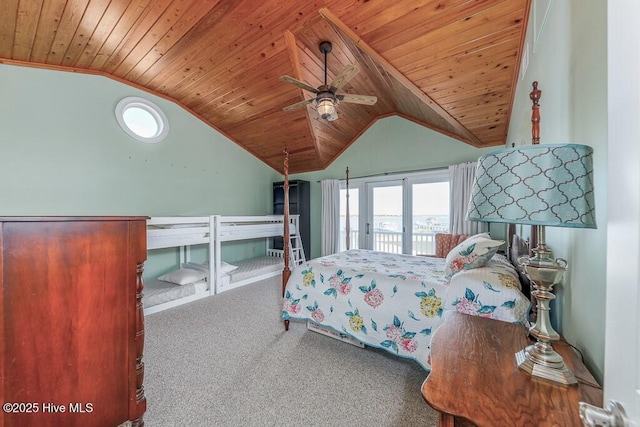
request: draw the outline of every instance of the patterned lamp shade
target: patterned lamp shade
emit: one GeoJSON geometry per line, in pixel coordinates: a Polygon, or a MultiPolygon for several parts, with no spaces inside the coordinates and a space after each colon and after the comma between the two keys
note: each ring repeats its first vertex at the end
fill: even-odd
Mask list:
{"type": "Polygon", "coordinates": [[[467,220],[490,222],[499,222],[564,227],[596,228],[593,182],[592,147],[576,144],[540,144],[501,150],[483,156],[478,160],[475,181],[467,213],[467,220]]]}

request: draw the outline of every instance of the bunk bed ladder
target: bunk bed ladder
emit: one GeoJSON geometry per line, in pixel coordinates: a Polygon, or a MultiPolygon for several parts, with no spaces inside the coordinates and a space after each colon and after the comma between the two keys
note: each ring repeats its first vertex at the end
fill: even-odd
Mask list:
{"type": "Polygon", "coordinates": [[[303,264],[306,260],[301,238],[296,227],[296,232],[290,236],[289,243],[289,251],[292,258],[293,266],[297,266],[303,264]]]}

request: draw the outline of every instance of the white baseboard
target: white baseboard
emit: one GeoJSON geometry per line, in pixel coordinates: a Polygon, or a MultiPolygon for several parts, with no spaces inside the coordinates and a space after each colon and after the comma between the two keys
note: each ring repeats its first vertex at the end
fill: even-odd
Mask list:
{"type": "Polygon", "coordinates": [[[274,272],[269,272],[261,275],[252,277],[236,282],[231,282],[224,286],[221,286],[218,290],[217,288],[217,293],[219,293],[240,287],[249,284],[253,283],[270,278],[275,277],[282,274],[282,271],[272,271],[274,272]]]}
{"type": "Polygon", "coordinates": [[[206,291],[198,293],[174,300],[166,302],[149,307],[144,307],[143,310],[145,316],[176,307],[207,297],[212,295],[207,289],[206,291]]]}

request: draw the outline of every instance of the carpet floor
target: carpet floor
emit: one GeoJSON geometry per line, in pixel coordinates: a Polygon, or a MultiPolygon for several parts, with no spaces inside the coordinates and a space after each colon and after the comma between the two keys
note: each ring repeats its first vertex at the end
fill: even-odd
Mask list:
{"type": "Polygon", "coordinates": [[[437,414],[422,398],[420,389],[427,373],[416,363],[373,348],[362,349],[308,330],[305,323],[291,321],[290,331],[285,332],[280,316],[281,306],[281,278],[275,277],[145,317],[144,385],[147,402],[145,426],[351,426],[437,426],[437,414]]]}

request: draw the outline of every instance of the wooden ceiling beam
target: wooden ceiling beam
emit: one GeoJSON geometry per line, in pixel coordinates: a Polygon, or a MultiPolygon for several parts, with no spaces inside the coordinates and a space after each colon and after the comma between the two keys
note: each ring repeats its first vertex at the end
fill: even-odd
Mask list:
{"type": "MultiPolygon", "coordinates": [[[[300,80],[302,79],[302,70],[301,68],[298,47],[296,39],[294,35],[291,31],[288,30],[284,32],[284,37],[285,43],[293,69],[294,78],[300,80]]],[[[309,112],[309,108],[305,106],[306,107],[302,107],[306,116],[310,134],[316,155],[320,155],[318,144],[318,140],[313,126],[311,122],[311,118],[309,112]]],[[[307,99],[302,89],[298,88],[298,92],[300,93],[300,101],[307,99]]]]}
{"type": "Polygon", "coordinates": [[[341,36],[345,37],[353,42],[376,62],[390,75],[397,80],[414,95],[448,122],[455,130],[460,135],[473,145],[482,145],[482,142],[477,138],[466,128],[404,75],[342,22],[342,21],[326,8],[321,8],[319,12],[336,30],[341,36]]]}

